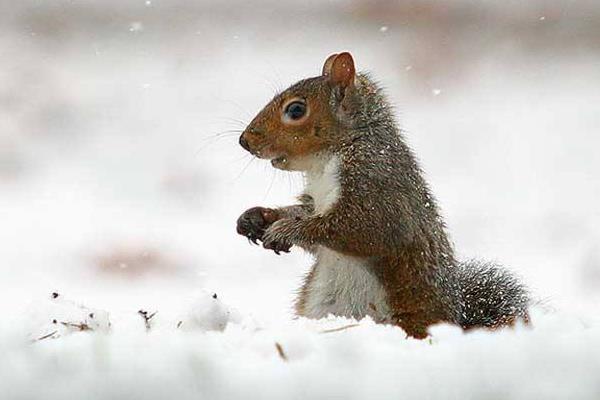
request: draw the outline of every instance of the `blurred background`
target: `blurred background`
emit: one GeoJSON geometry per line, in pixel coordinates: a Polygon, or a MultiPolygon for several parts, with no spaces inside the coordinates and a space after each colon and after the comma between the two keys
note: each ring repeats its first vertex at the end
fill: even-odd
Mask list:
{"type": "Polygon", "coordinates": [[[311,260],[297,250],[281,257],[251,246],[234,232],[237,216],[252,205],[288,205],[302,188],[301,177],[273,170],[268,162],[253,160],[237,144],[239,131],[275,93],[301,78],[317,75],[327,55],[344,50],[352,51],[359,69],[370,71],[386,87],[408,139],[419,156],[446,218],[459,255],[496,260],[520,274],[547,305],[590,318],[600,304],[600,157],[600,3],[594,0],[476,1],[472,0],[278,1],[133,0],[121,1],[0,0],[0,308],[13,310],[33,297],[59,290],[103,308],[129,310],[177,307],[192,290],[205,287],[225,296],[231,305],[262,320],[290,318],[292,296],[311,260]]]}

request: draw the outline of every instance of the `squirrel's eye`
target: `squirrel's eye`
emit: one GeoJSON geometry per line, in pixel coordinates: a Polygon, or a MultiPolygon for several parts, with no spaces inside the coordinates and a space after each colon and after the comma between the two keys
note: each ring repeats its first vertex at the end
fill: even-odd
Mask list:
{"type": "Polygon", "coordinates": [[[284,112],[284,119],[287,119],[289,121],[296,121],[300,119],[306,115],[307,110],[307,106],[305,102],[301,101],[293,101],[286,106],[284,112]]]}

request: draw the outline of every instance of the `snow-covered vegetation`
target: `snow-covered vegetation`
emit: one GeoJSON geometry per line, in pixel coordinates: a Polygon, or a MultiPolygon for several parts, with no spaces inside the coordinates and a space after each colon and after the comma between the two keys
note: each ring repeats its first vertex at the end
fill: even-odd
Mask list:
{"type": "Polygon", "coordinates": [[[504,2],[505,7],[474,1],[279,2],[133,1],[28,1],[0,2],[0,399],[230,398],[600,399],[600,208],[600,160],[597,156],[600,92],[599,6],[593,1],[569,2],[554,1],[504,2]],[[531,327],[465,334],[451,325],[434,327],[427,341],[408,340],[399,328],[337,318],[316,321],[292,318],[292,296],[312,260],[296,249],[281,257],[253,246],[235,233],[235,218],[250,206],[288,204],[301,188],[301,177],[274,171],[268,163],[251,159],[237,144],[238,133],[274,92],[301,78],[317,74],[326,55],[344,49],[352,51],[359,68],[371,71],[387,88],[409,140],[421,160],[446,217],[451,234],[460,256],[489,258],[508,266],[527,281],[540,303],[533,311],[531,327]]]}

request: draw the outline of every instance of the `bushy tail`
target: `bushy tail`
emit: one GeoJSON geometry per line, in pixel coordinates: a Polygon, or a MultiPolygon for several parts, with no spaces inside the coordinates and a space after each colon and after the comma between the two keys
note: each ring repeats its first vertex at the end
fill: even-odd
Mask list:
{"type": "Polygon", "coordinates": [[[528,291],[518,279],[502,267],[489,263],[473,260],[459,264],[458,272],[463,296],[463,310],[461,318],[461,324],[465,329],[479,327],[495,328],[504,325],[511,325],[518,319],[528,322],[528,313],[527,309],[530,302],[528,291]]]}

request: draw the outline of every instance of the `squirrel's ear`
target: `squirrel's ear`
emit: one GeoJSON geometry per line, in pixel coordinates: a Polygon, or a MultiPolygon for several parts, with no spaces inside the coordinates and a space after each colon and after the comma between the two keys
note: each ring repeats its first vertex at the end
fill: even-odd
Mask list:
{"type": "MultiPolygon", "coordinates": [[[[328,74],[330,80],[334,85],[338,85],[345,89],[354,83],[355,75],[355,68],[353,59],[350,53],[344,52],[335,56],[331,63],[331,67],[329,75],[328,74]]],[[[328,58],[326,65],[329,60],[328,58]]]]}
{"type": "Polygon", "coordinates": [[[326,60],[323,66],[322,71],[322,75],[325,76],[329,76],[331,73],[332,68],[334,60],[339,55],[336,53],[331,55],[326,59],[326,60]]]}

